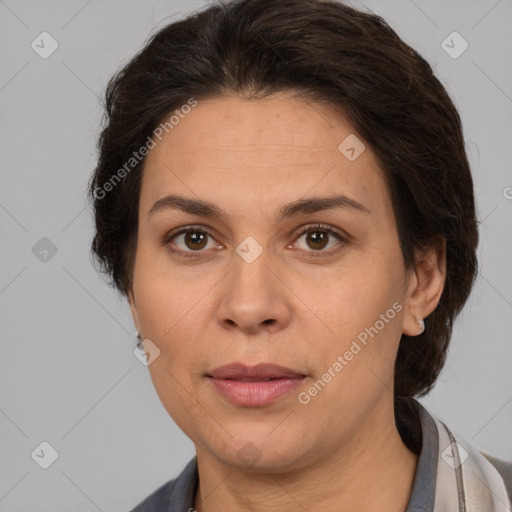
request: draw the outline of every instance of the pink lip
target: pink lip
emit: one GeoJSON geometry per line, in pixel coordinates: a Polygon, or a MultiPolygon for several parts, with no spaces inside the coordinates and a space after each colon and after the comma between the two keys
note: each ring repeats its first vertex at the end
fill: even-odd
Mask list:
{"type": "Polygon", "coordinates": [[[249,367],[239,363],[234,363],[217,368],[207,375],[214,388],[230,401],[237,405],[252,407],[262,406],[272,403],[298,387],[306,376],[300,372],[274,364],[260,364],[253,367],[249,367]]]}
{"type": "Polygon", "coordinates": [[[257,379],[280,378],[287,377],[291,378],[304,377],[303,373],[278,365],[267,363],[261,363],[252,367],[239,363],[232,363],[217,368],[206,375],[218,379],[234,379],[238,380],[245,379],[257,379]]]}

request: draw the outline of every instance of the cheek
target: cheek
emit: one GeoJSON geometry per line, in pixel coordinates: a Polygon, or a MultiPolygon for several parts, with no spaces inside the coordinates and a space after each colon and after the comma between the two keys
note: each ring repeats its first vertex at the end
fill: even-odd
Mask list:
{"type": "Polygon", "coordinates": [[[201,430],[200,421],[204,414],[204,409],[201,408],[201,400],[191,398],[193,395],[193,390],[186,371],[181,371],[174,365],[168,364],[168,360],[164,355],[155,360],[149,367],[150,375],[156,392],[162,404],[167,412],[180,429],[193,438],[198,437],[193,433],[201,430]]]}
{"type": "MultiPolygon", "coordinates": [[[[371,258],[363,258],[355,255],[353,261],[349,262],[344,266],[317,276],[319,285],[312,287],[310,279],[300,285],[301,291],[297,294],[306,297],[313,310],[322,321],[339,337],[346,340],[354,337],[366,328],[371,326],[396,302],[402,301],[403,272],[399,265],[391,261],[377,257],[371,258]]],[[[391,312],[391,317],[395,317],[395,312],[391,312]]]]}
{"type": "Polygon", "coordinates": [[[197,332],[197,323],[201,310],[200,298],[204,293],[198,293],[196,286],[178,286],[176,282],[162,279],[161,275],[157,279],[149,266],[139,272],[136,293],[139,300],[138,311],[141,328],[145,338],[149,338],[160,350],[159,356],[148,367],[155,390],[160,400],[171,417],[182,430],[189,432],[196,418],[201,418],[204,412],[198,406],[197,400],[191,399],[196,382],[195,377],[199,371],[201,348],[199,344],[201,337],[197,332]]]}
{"type": "Polygon", "coordinates": [[[169,267],[162,268],[161,257],[156,257],[150,251],[141,252],[135,267],[134,292],[137,299],[137,309],[141,331],[145,338],[149,338],[160,349],[160,355],[149,368],[157,390],[163,401],[162,390],[167,390],[166,393],[179,394],[180,385],[189,390],[195,375],[200,373],[201,357],[205,357],[206,348],[204,344],[207,340],[203,334],[207,315],[204,308],[208,303],[207,291],[213,287],[206,276],[191,279],[190,273],[169,272],[169,267]]]}
{"type": "Polygon", "coordinates": [[[401,267],[393,261],[375,258],[368,266],[361,264],[327,280],[319,293],[318,289],[310,299],[323,323],[330,330],[324,329],[326,336],[317,336],[314,351],[325,370],[340,376],[332,380],[339,382],[331,387],[341,387],[349,395],[359,389],[384,385],[378,381],[380,377],[388,386],[393,377],[394,361],[402,330],[403,302],[402,289],[404,276],[401,267]]]}
{"type": "Polygon", "coordinates": [[[186,316],[190,296],[188,292],[184,293],[182,285],[177,277],[171,279],[168,268],[163,267],[161,251],[152,251],[143,247],[139,247],[134,272],[134,292],[137,302],[137,310],[144,335],[153,340],[163,341],[173,334],[181,319],[186,316]]]}

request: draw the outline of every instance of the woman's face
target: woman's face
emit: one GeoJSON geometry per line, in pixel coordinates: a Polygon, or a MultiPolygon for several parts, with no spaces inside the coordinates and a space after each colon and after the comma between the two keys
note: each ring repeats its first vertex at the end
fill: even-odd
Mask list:
{"type": "Polygon", "coordinates": [[[148,367],[158,395],[172,418],[195,444],[198,451],[230,465],[280,469],[297,468],[333,454],[333,447],[346,445],[364,431],[374,429],[392,414],[394,360],[402,332],[419,334],[411,309],[411,298],[416,279],[407,280],[389,195],[370,148],[359,146],[353,128],[326,106],[277,94],[262,100],[245,100],[232,96],[197,103],[150,152],[145,162],[139,208],[139,228],[130,304],[135,322],[150,352],[154,343],[161,353],[148,367]],[[233,362],[247,366],[249,377],[258,363],[277,364],[295,373],[269,382],[267,372],[251,383],[236,375],[229,381],[214,369],[233,362]],[[185,198],[189,207],[198,200],[212,206],[211,212],[197,206],[186,211],[165,198],[171,195],[185,198]],[[340,196],[336,205],[325,209],[306,204],[301,208],[288,205],[340,196]]]}

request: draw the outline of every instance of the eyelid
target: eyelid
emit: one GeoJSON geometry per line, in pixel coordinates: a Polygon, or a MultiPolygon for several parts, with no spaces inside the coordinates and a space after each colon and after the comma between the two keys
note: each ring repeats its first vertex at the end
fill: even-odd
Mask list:
{"type": "MultiPolygon", "coordinates": [[[[306,233],[316,230],[327,232],[330,236],[334,235],[338,240],[342,246],[346,245],[350,240],[350,236],[344,232],[330,225],[321,223],[310,223],[295,230],[294,240],[290,245],[294,245],[300,237],[306,233]]],[[[182,234],[196,231],[204,233],[213,239],[217,244],[222,245],[216,239],[209,228],[199,225],[189,225],[174,229],[165,235],[161,245],[166,246],[170,243],[173,238],[182,234]]],[[[305,252],[310,253],[310,256],[315,257],[330,256],[335,254],[340,250],[340,246],[326,251],[322,250],[316,251],[313,250],[305,252]]],[[[180,253],[185,256],[190,256],[194,257],[198,256],[202,253],[208,253],[204,250],[192,251],[184,251],[181,249],[171,249],[173,252],[180,253]]]]}
{"type": "Polygon", "coordinates": [[[188,232],[192,232],[196,231],[205,233],[212,238],[215,238],[210,229],[205,227],[201,225],[189,225],[174,229],[165,235],[163,240],[162,245],[168,244],[171,239],[178,235],[183,234],[188,232]]]}
{"type": "MultiPolygon", "coordinates": [[[[200,232],[204,233],[209,237],[213,239],[219,245],[223,245],[217,242],[215,237],[212,233],[210,229],[200,225],[189,225],[178,228],[171,231],[165,235],[161,243],[162,246],[167,247],[170,245],[172,239],[180,235],[185,234],[189,232],[200,232]]],[[[185,257],[192,257],[192,258],[201,256],[201,254],[206,254],[210,251],[199,250],[201,251],[185,251],[179,248],[175,249],[169,248],[170,251],[178,254],[185,257]]]]}
{"type": "Polygon", "coordinates": [[[325,231],[329,233],[329,234],[333,234],[343,240],[348,241],[349,237],[347,234],[331,225],[320,223],[311,223],[298,229],[300,230],[298,232],[295,237],[299,237],[308,232],[313,231],[316,229],[320,231],[325,231]]]}
{"type": "Polygon", "coordinates": [[[306,257],[313,258],[331,257],[336,255],[350,242],[350,236],[342,231],[330,225],[321,223],[313,223],[302,227],[297,234],[292,245],[296,244],[297,240],[305,234],[309,232],[314,232],[315,230],[327,232],[329,236],[334,236],[339,242],[335,247],[328,250],[323,250],[313,251],[315,250],[306,251],[306,257]]]}

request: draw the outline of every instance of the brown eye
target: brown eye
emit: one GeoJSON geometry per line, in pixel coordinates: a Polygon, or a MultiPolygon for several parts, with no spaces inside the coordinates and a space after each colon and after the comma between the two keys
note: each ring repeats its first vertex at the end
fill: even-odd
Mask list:
{"type": "Polygon", "coordinates": [[[322,231],[317,230],[308,232],[306,238],[306,242],[312,249],[319,250],[324,249],[327,244],[329,240],[329,235],[322,231]]]}
{"type": "Polygon", "coordinates": [[[208,235],[206,233],[198,231],[189,231],[185,233],[184,242],[186,246],[192,250],[197,250],[202,249],[206,246],[207,240],[208,235]]]}
{"type": "Polygon", "coordinates": [[[342,235],[330,227],[321,225],[307,227],[301,231],[295,244],[298,248],[307,252],[313,257],[330,256],[336,253],[344,247],[348,242],[342,235]],[[304,238],[304,242],[300,243],[301,238],[304,238]],[[328,246],[329,248],[325,250],[328,246]]]}
{"type": "Polygon", "coordinates": [[[218,247],[218,244],[215,244],[212,236],[207,232],[201,229],[189,227],[178,232],[169,234],[163,242],[163,245],[168,246],[172,252],[179,253],[185,256],[196,256],[192,253],[197,253],[198,256],[209,248],[218,247]]]}

